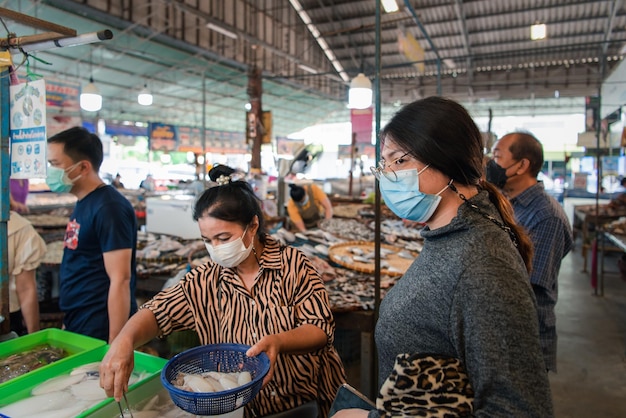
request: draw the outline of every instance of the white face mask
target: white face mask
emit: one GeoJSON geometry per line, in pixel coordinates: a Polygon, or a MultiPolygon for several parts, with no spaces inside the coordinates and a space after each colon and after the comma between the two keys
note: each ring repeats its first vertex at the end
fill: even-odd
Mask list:
{"type": "Polygon", "coordinates": [[[243,237],[247,230],[247,226],[241,237],[237,238],[236,240],[213,247],[210,243],[205,242],[205,246],[212,260],[223,267],[230,268],[237,266],[242,262],[250,255],[253,245],[252,241],[247,249],[243,242],[243,237]]]}

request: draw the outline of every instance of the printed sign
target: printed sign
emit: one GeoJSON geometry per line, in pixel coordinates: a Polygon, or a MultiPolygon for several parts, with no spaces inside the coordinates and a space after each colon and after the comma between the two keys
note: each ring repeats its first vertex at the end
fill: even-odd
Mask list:
{"type": "Polygon", "coordinates": [[[9,134],[11,165],[11,179],[46,178],[46,89],[45,80],[41,80],[10,86],[10,130],[9,134]]]}

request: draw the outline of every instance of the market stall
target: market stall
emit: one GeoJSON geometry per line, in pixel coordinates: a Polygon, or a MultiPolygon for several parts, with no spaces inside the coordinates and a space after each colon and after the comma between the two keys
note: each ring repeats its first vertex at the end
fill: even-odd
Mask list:
{"type": "Polygon", "coordinates": [[[580,233],[582,238],[581,253],[583,260],[583,272],[587,272],[587,252],[592,247],[592,243],[595,237],[594,232],[596,228],[600,228],[605,224],[620,218],[626,215],[626,209],[612,209],[606,204],[598,205],[590,204],[588,205],[580,205],[574,206],[574,221],[573,226],[574,230],[574,234],[580,233]]]}

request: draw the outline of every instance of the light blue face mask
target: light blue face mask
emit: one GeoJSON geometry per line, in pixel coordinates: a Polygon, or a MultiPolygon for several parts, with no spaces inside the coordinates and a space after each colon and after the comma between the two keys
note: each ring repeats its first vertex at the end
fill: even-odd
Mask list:
{"type": "Polygon", "coordinates": [[[419,172],[415,169],[396,171],[397,181],[392,181],[382,174],[379,179],[379,185],[381,193],[385,203],[395,214],[401,218],[417,222],[424,222],[428,221],[438,206],[441,200],[440,194],[450,186],[448,185],[435,195],[422,193],[419,189],[419,175],[430,166],[427,166],[419,172]]]}
{"type": "Polygon", "coordinates": [[[76,167],[80,164],[80,161],[71,166],[66,170],[57,167],[51,166],[47,167],[47,175],[46,182],[52,192],[59,193],[65,193],[69,192],[72,188],[74,184],[81,176],[80,175],[73,179],[69,179],[68,173],[72,171],[76,167]]]}

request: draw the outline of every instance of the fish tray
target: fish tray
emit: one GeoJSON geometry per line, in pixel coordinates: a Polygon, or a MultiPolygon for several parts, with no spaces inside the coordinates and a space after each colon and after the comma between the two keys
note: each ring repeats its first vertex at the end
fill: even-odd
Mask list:
{"type": "MultiPolygon", "coordinates": [[[[358,272],[372,274],[375,270],[375,261],[373,257],[369,263],[355,261],[351,258],[355,255],[353,249],[359,249],[364,253],[370,253],[375,251],[375,243],[367,241],[349,241],[333,245],[329,249],[329,256],[330,260],[339,265],[358,272]],[[347,261],[348,257],[351,261],[347,261]]],[[[385,244],[381,244],[381,249],[384,248],[393,252],[383,258],[381,254],[381,264],[385,263],[392,267],[397,271],[381,268],[381,274],[396,277],[402,276],[418,255],[413,252],[409,252],[414,256],[413,260],[401,257],[396,254],[402,251],[408,251],[401,248],[385,244]]]]}
{"type": "MultiPolygon", "coordinates": [[[[29,350],[35,347],[47,344],[53,347],[64,349],[68,353],[67,357],[6,381],[0,384],[0,393],[10,384],[24,380],[31,374],[44,372],[48,369],[57,367],[60,364],[73,361],[73,359],[78,358],[78,362],[87,353],[92,350],[105,345],[105,341],[63,330],[55,328],[49,328],[27,335],[0,343],[0,358],[5,358],[11,355],[18,354],[29,350]]],[[[0,400],[4,397],[0,395],[0,400]]]]}
{"type": "MultiPolygon", "coordinates": [[[[109,349],[109,345],[104,345],[87,352],[81,357],[76,356],[67,359],[64,363],[58,362],[52,364],[45,370],[42,368],[30,373],[19,381],[11,380],[5,388],[0,389],[0,409],[7,405],[29,397],[33,388],[45,381],[52,378],[68,374],[74,369],[82,365],[102,360],[109,349]]],[[[134,371],[147,374],[144,378],[132,384],[129,388],[130,392],[147,380],[158,378],[167,360],[162,358],[135,351],[134,354],[134,371]]],[[[116,401],[112,398],[107,398],[93,405],[75,417],[81,418],[91,416],[91,414],[111,403],[116,401]]]]}

